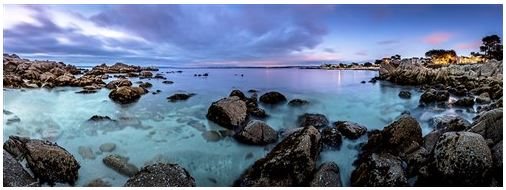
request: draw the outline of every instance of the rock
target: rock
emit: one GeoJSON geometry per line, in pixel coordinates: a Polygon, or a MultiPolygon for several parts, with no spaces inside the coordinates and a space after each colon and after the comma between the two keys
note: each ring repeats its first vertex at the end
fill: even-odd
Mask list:
{"type": "Polygon", "coordinates": [[[289,106],[296,107],[304,106],[309,104],[309,101],[300,99],[293,99],[289,101],[288,104],[289,106]]]}
{"type": "Polygon", "coordinates": [[[333,124],[338,131],[346,137],[350,139],[356,139],[363,135],[367,132],[367,128],[364,126],[357,123],[346,121],[336,121],[338,122],[334,122],[333,124]]]}
{"type": "Polygon", "coordinates": [[[131,87],[127,86],[122,86],[124,87],[119,87],[115,89],[112,90],[109,94],[109,98],[113,100],[115,102],[122,104],[128,104],[133,103],[140,99],[140,95],[138,91],[137,91],[131,87]]]}
{"type": "Polygon", "coordinates": [[[164,84],[173,84],[175,82],[171,81],[166,80],[166,81],[161,82],[164,84]]]}
{"type": "Polygon", "coordinates": [[[120,155],[114,154],[106,156],[102,161],[108,167],[125,176],[129,177],[133,176],[138,172],[138,168],[135,165],[128,163],[129,158],[120,155]]]}
{"type": "Polygon", "coordinates": [[[365,84],[367,82],[365,81],[361,81],[362,84],[365,84]]]}
{"type": "Polygon", "coordinates": [[[90,94],[95,93],[98,91],[96,90],[80,90],[82,91],[78,91],[74,93],[81,94],[90,94]]]}
{"type": "Polygon", "coordinates": [[[150,78],[153,76],[153,73],[149,71],[141,71],[140,74],[141,77],[150,78]]]}
{"type": "Polygon", "coordinates": [[[408,115],[403,115],[397,120],[392,123],[383,129],[383,135],[388,138],[387,143],[390,147],[398,150],[403,153],[407,153],[411,147],[413,143],[420,145],[423,143],[421,128],[418,122],[412,117],[408,115]]]}
{"type": "Polygon", "coordinates": [[[78,148],[78,152],[84,159],[88,159],[93,160],[96,158],[94,153],[92,149],[90,148],[92,147],[88,147],[80,146],[78,148]]]}
{"type": "Polygon", "coordinates": [[[499,109],[494,109],[480,114],[479,118],[475,121],[473,122],[472,126],[468,131],[470,132],[477,133],[484,137],[486,139],[491,139],[494,144],[495,144],[502,140],[503,138],[503,112],[502,108],[497,108],[499,109]]]}
{"type": "Polygon", "coordinates": [[[142,87],[138,86],[139,87],[133,87],[131,88],[139,94],[142,95],[149,93],[147,92],[150,92],[146,89],[142,87]]]}
{"type": "Polygon", "coordinates": [[[202,136],[206,141],[211,142],[216,142],[224,138],[219,131],[206,131],[202,133],[202,136]]]}
{"type": "Polygon", "coordinates": [[[234,96],[236,96],[240,98],[241,100],[246,101],[247,98],[242,91],[238,90],[234,90],[230,93],[229,97],[234,96]]]}
{"type": "Polygon", "coordinates": [[[194,93],[178,93],[174,94],[166,98],[171,102],[183,101],[186,100],[195,95],[194,93]]]}
{"type": "Polygon", "coordinates": [[[99,178],[97,179],[95,179],[89,182],[84,186],[86,187],[111,187],[111,184],[110,183],[99,178]]]}
{"type": "Polygon", "coordinates": [[[403,90],[399,92],[398,96],[401,98],[406,99],[410,99],[411,97],[411,93],[409,91],[403,90]]]}
{"type": "Polygon", "coordinates": [[[223,127],[230,129],[234,129],[238,127],[244,126],[246,124],[247,116],[247,110],[246,105],[244,101],[240,100],[240,98],[236,96],[224,98],[212,103],[208,110],[206,117],[210,120],[218,124],[223,127]]]}
{"type": "Polygon", "coordinates": [[[248,106],[247,109],[247,113],[252,116],[256,118],[262,119],[268,117],[268,115],[264,109],[257,107],[252,107],[248,106]]]}
{"type": "Polygon", "coordinates": [[[33,178],[32,177],[12,155],[5,150],[3,150],[3,186],[6,187],[34,187],[39,186],[39,184],[37,180],[33,178]]]}
{"type": "Polygon", "coordinates": [[[17,123],[22,121],[21,120],[18,116],[14,116],[10,118],[9,117],[6,121],[6,124],[9,125],[13,123],[17,123]]]}
{"type": "Polygon", "coordinates": [[[150,84],[152,83],[147,82],[140,84],[139,87],[146,88],[150,88],[154,85],[150,84]]]}
{"type": "Polygon", "coordinates": [[[502,140],[496,144],[491,150],[492,151],[492,155],[494,163],[494,167],[496,167],[502,174],[503,162],[503,142],[502,140]]]}
{"type": "Polygon", "coordinates": [[[310,183],[310,187],[342,187],[342,183],[341,183],[339,167],[333,162],[326,162],[321,165],[318,169],[314,175],[313,179],[310,183]]]}
{"type": "Polygon", "coordinates": [[[429,104],[433,103],[442,102],[448,101],[449,97],[449,95],[448,91],[443,90],[439,90],[429,89],[422,94],[420,98],[420,103],[423,104],[429,104]]]}
{"type": "Polygon", "coordinates": [[[259,101],[265,104],[271,104],[271,105],[283,103],[283,102],[287,101],[286,97],[282,94],[278,92],[274,91],[272,91],[266,93],[261,96],[260,97],[259,101]]]}
{"type": "Polygon", "coordinates": [[[106,121],[114,121],[108,116],[102,116],[98,115],[94,115],[89,119],[87,120],[90,121],[95,122],[106,121]]]}
{"type": "Polygon", "coordinates": [[[437,130],[441,129],[445,132],[452,131],[459,131],[466,130],[470,127],[471,123],[462,117],[458,115],[454,114],[448,114],[444,115],[441,115],[435,116],[429,120],[429,126],[437,130]]]}
{"type": "Polygon", "coordinates": [[[442,135],[436,144],[434,151],[434,161],[437,178],[443,185],[460,186],[479,186],[486,185],[488,180],[487,174],[492,166],[492,157],[491,152],[487,145],[485,139],[478,134],[469,132],[447,132],[442,135]]]}
{"type": "Polygon", "coordinates": [[[455,106],[464,107],[472,107],[474,104],[474,98],[470,97],[465,97],[458,99],[454,104],[455,106]]]}
{"type": "Polygon", "coordinates": [[[322,114],[306,113],[304,114],[299,116],[297,120],[298,126],[301,127],[314,126],[312,127],[320,128],[327,127],[329,124],[329,122],[327,118],[322,114]]]}
{"type": "Polygon", "coordinates": [[[248,122],[248,123],[240,132],[235,135],[235,138],[239,141],[246,144],[257,145],[264,145],[276,142],[278,138],[277,132],[264,122],[259,120],[252,120],[248,122]]]}
{"type": "Polygon", "coordinates": [[[351,179],[351,186],[374,187],[399,187],[408,186],[405,170],[402,166],[402,160],[388,153],[379,154],[373,153],[352,172],[351,179]]]}
{"type": "Polygon", "coordinates": [[[194,178],[182,167],[176,164],[157,163],[157,164],[145,166],[136,174],[128,179],[124,186],[127,187],[195,187],[196,185],[194,178]]]}
{"type": "Polygon", "coordinates": [[[317,129],[313,127],[306,127],[300,131],[292,134],[286,138],[272,149],[265,157],[257,161],[248,169],[243,173],[239,179],[235,181],[234,186],[266,186],[270,187],[275,186],[280,186],[284,187],[293,186],[300,186],[310,181],[312,178],[313,173],[316,168],[315,163],[318,158],[321,146],[320,135],[317,129]]]}
{"type": "Polygon", "coordinates": [[[13,157],[22,157],[26,158],[28,169],[29,167],[35,177],[39,179],[41,184],[47,183],[52,186],[57,182],[68,183],[73,186],[78,177],[78,171],[80,166],[76,159],[68,151],[54,143],[47,141],[38,140],[15,136],[9,136],[9,139],[5,142],[3,147],[7,152],[11,153],[13,157]]]}
{"type": "Polygon", "coordinates": [[[304,128],[302,127],[299,127],[295,128],[291,128],[279,130],[281,131],[279,132],[281,137],[281,138],[285,138],[294,133],[302,130],[304,128]]]}
{"type": "Polygon", "coordinates": [[[481,104],[487,104],[491,102],[491,99],[488,93],[486,92],[482,93],[476,98],[476,103],[481,104]]]}
{"type": "Polygon", "coordinates": [[[111,152],[115,150],[116,146],[116,144],[114,143],[105,143],[101,145],[100,146],[99,148],[101,152],[111,152]]]}
{"type": "Polygon", "coordinates": [[[250,93],[257,93],[258,91],[259,90],[251,89],[247,91],[250,93]]]}
{"type": "Polygon", "coordinates": [[[335,128],[323,128],[321,132],[321,137],[323,144],[331,148],[335,149],[339,149],[342,143],[342,137],[338,130],[335,128]]]}
{"type": "Polygon", "coordinates": [[[5,88],[21,88],[26,86],[26,85],[22,78],[18,76],[14,75],[4,75],[3,80],[3,84],[5,88]]]}

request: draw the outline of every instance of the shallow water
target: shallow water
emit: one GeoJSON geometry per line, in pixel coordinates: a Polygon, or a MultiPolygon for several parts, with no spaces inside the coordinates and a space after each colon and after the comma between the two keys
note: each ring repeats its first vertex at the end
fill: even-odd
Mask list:
{"type": "MultiPolygon", "coordinates": [[[[175,162],[186,168],[196,180],[197,186],[230,186],[236,178],[256,160],[265,156],[274,145],[262,146],[252,146],[240,144],[232,138],[228,137],[216,142],[208,141],[202,137],[202,132],[186,123],[201,123],[209,130],[218,130],[222,128],[206,120],[205,115],[210,104],[214,101],[226,96],[234,89],[239,89],[249,96],[248,89],[257,89],[260,95],[270,90],[281,91],[288,99],[299,98],[309,100],[312,105],[302,108],[290,108],[285,105],[274,107],[261,106],[271,116],[265,121],[276,130],[296,127],[295,123],[297,116],[306,113],[322,113],[332,122],[339,120],[346,120],[360,123],[371,129],[381,129],[405,111],[409,111],[421,123],[424,135],[432,130],[428,125],[429,119],[438,114],[459,114],[470,120],[475,114],[469,110],[460,111],[455,109],[419,108],[418,103],[420,92],[415,87],[400,87],[383,81],[361,84],[377,75],[377,71],[310,70],[292,69],[161,69],[158,73],[162,73],[175,84],[164,84],[158,79],[142,79],[153,84],[149,91],[162,90],[159,94],[146,94],[136,103],[124,106],[112,102],[108,97],[109,90],[105,88],[94,94],[76,94],[81,88],[66,87],[49,90],[45,89],[4,89],[4,109],[13,113],[7,115],[4,110],[4,142],[10,134],[38,138],[49,137],[74,155],[81,165],[77,186],[83,186],[93,179],[101,178],[115,186],[122,186],[128,179],[102,164],[102,158],[110,153],[100,153],[99,146],[104,143],[113,142],[118,146],[113,152],[129,157],[129,162],[140,168],[147,163],[159,161],[175,162]],[[130,118],[129,122],[123,122],[120,128],[107,128],[100,126],[92,126],[84,122],[94,115],[109,116],[114,119],[123,118],[130,118]],[[179,90],[198,94],[186,101],[174,103],[168,102],[166,98],[179,90]],[[78,146],[88,146],[96,153],[95,159],[85,159],[78,152],[78,146]],[[412,98],[408,100],[398,98],[399,90],[411,90],[412,98]],[[8,122],[8,118],[19,117],[21,122],[8,122]],[[209,77],[194,77],[194,74],[202,74],[208,72],[209,77]],[[164,72],[182,70],[182,73],[166,73],[164,72]]],[[[326,150],[321,152],[319,162],[330,161],[336,162],[340,168],[343,183],[349,187],[349,178],[353,169],[352,163],[358,154],[357,148],[360,143],[366,141],[366,136],[353,141],[343,138],[344,142],[340,150],[326,150]]],[[[134,85],[138,78],[131,78],[134,85]]]]}

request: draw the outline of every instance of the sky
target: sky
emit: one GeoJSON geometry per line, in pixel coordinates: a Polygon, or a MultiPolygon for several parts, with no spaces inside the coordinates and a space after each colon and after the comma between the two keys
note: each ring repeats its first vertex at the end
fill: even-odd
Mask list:
{"type": "Polygon", "coordinates": [[[397,54],[403,57],[422,57],[429,49],[453,49],[460,55],[468,55],[473,51],[478,51],[483,37],[488,35],[497,34],[502,38],[502,5],[4,5],[3,40],[4,53],[15,53],[25,58],[55,60],[77,65],[94,65],[102,63],[112,64],[118,62],[141,65],[151,65],[183,67],[214,66],[267,66],[318,65],[324,63],[343,63],[371,61],[397,54]]]}

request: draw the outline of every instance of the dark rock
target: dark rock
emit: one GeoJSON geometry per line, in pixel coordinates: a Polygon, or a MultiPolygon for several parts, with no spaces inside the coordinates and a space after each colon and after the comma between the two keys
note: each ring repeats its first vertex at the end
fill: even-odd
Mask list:
{"type": "Polygon", "coordinates": [[[499,109],[496,109],[481,113],[479,117],[476,121],[473,122],[472,126],[468,131],[475,133],[477,133],[484,137],[486,139],[491,139],[494,144],[495,144],[502,140],[503,138],[503,112],[502,108],[497,108],[499,109]]]}
{"type": "Polygon", "coordinates": [[[481,104],[487,104],[491,102],[491,99],[488,93],[486,92],[485,92],[481,94],[476,98],[476,103],[481,104]]]}
{"type": "Polygon", "coordinates": [[[98,91],[96,90],[82,90],[80,91],[75,92],[78,94],[90,94],[95,93],[98,91]]]}
{"type": "Polygon", "coordinates": [[[313,173],[316,168],[315,164],[318,158],[321,146],[320,135],[317,129],[313,127],[307,127],[298,132],[294,133],[286,138],[272,149],[265,157],[257,161],[248,169],[241,176],[234,184],[236,186],[279,186],[285,187],[292,186],[300,186],[308,183],[312,178],[313,173]]]}
{"type": "Polygon", "coordinates": [[[129,158],[120,155],[114,154],[106,156],[103,160],[102,160],[105,165],[119,173],[128,177],[134,176],[138,171],[138,169],[135,165],[128,163],[129,158]]]}
{"type": "Polygon", "coordinates": [[[356,139],[363,135],[367,132],[367,128],[364,126],[357,123],[346,121],[336,121],[338,122],[334,122],[333,124],[338,131],[346,137],[352,139],[356,139]]]}
{"type": "Polygon", "coordinates": [[[411,93],[408,91],[403,90],[399,92],[398,96],[401,98],[406,99],[410,99],[411,97],[411,93]]]}
{"type": "Polygon", "coordinates": [[[109,89],[115,89],[119,87],[126,86],[132,86],[132,82],[127,79],[117,79],[119,80],[115,80],[108,83],[105,87],[109,89]]]}
{"type": "Polygon", "coordinates": [[[342,137],[338,130],[335,128],[324,128],[321,132],[321,137],[323,144],[331,148],[335,149],[339,149],[342,143],[342,137]]]}
{"type": "Polygon", "coordinates": [[[102,121],[112,121],[112,119],[108,116],[93,115],[90,119],[87,120],[90,121],[95,121],[93,122],[102,121]]]}
{"type": "Polygon", "coordinates": [[[277,132],[264,122],[259,120],[252,120],[248,122],[248,123],[240,132],[235,135],[235,138],[239,141],[246,144],[257,145],[264,145],[276,142],[278,138],[277,132]]]}
{"type": "Polygon", "coordinates": [[[470,97],[464,97],[459,99],[455,102],[454,103],[455,106],[464,107],[472,107],[474,104],[474,98],[470,97]]]}
{"type": "Polygon", "coordinates": [[[320,128],[327,127],[329,124],[329,122],[325,115],[319,114],[310,113],[306,113],[304,114],[299,116],[297,120],[298,126],[301,127],[314,126],[312,127],[320,128]]]}
{"type": "Polygon", "coordinates": [[[242,100],[245,101],[247,98],[242,91],[238,90],[234,90],[230,93],[229,97],[233,96],[237,96],[238,97],[242,100]]]}
{"type": "Polygon", "coordinates": [[[47,141],[38,140],[15,136],[9,136],[9,139],[4,143],[3,148],[13,156],[18,158],[21,157],[26,158],[28,169],[29,167],[35,177],[39,179],[41,184],[47,183],[52,186],[57,182],[68,183],[73,186],[78,177],[78,171],[80,166],[76,159],[68,151],[54,143],[47,141]]]}
{"type": "Polygon", "coordinates": [[[441,129],[445,132],[452,131],[459,131],[466,130],[470,127],[471,123],[462,117],[458,115],[451,114],[447,114],[445,115],[441,115],[435,116],[429,120],[429,126],[437,130],[441,129]]]}
{"type": "Polygon", "coordinates": [[[161,83],[168,84],[173,84],[175,82],[171,81],[166,81],[168,80],[164,81],[161,83]]]}
{"type": "Polygon", "coordinates": [[[150,84],[152,83],[147,82],[140,84],[139,87],[146,88],[150,88],[154,85],[150,84]]]}
{"type": "Polygon", "coordinates": [[[250,93],[257,93],[258,91],[254,89],[251,89],[247,91],[250,93]]]}
{"type": "Polygon", "coordinates": [[[256,118],[262,119],[268,117],[268,115],[264,109],[257,107],[252,107],[248,106],[247,109],[248,114],[256,118]]]}
{"type": "Polygon", "coordinates": [[[341,187],[342,185],[340,177],[340,173],[339,168],[334,162],[324,162],[318,169],[314,175],[313,179],[310,183],[311,188],[312,187],[341,187]]]}
{"type": "Polygon", "coordinates": [[[195,95],[194,93],[178,93],[174,94],[166,98],[171,102],[183,101],[186,100],[195,95]]]}
{"type": "Polygon", "coordinates": [[[405,170],[402,166],[402,160],[399,158],[390,154],[386,153],[380,154],[374,153],[367,157],[366,161],[362,162],[353,172],[351,176],[351,186],[376,187],[399,187],[408,186],[405,170]]]}
{"type": "Polygon", "coordinates": [[[39,184],[37,180],[33,178],[12,155],[5,150],[3,150],[3,186],[6,187],[34,187],[39,186],[39,184]]]}
{"type": "Polygon", "coordinates": [[[196,186],[194,178],[182,167],[176,164],[157,163],[157,164],[145,166],[136,174],[128,179],[124,186],[127,187],[194,187],[196,186]]]}
{"type": "Polygon", "coordinates": [[[278,92],[274,91],[271,91],[266,93],[261,96],[260,97],[260,102],[267,104],[273,104],[271,105],[278,104],[282,103],[286,101],[287,101],[286,97],[282,94],[278,92]]]}
{"type": "Polygon", "coordinates": [[[304,106],[309,104],[309,101],[300,99],[293,99],[289,101],[288,104],[289,106],[296,107],[304,106]]]}
{"type": "Polygon", "coordinates": [[[115,89],[112,90],[109,94],[109,98],[113,100],[115,102],[122,104],[126,104],[133,103],[140,99],[141,94],[139,94],[139,92],[133,88],[128,86],[122,86],[124,87],[119,87],[115,89]]]}
{"type": "Polygon", "coordinates": [[[153,76],[153,73],[149,71],[141,71],[140,74],[141,77],[150,78],[153,76]]]}
{"type": "Polygon", "coordinates": [[[422,94],[420,98],[420,103],[423,104],[429,104],[433,103],[442,102],[448,101],[449,97],[449,95],[448,91],[444,90],[439,90],[429,89],[422,94]]]}
{"type": "Polygon", "coordinates": [[[208,110],[206,117],[210,120],[218,124],[223,127],[230,129],[234,129],[245,125],[247,120],[247,109],[246,105],[244,101],[240,100],[240,98],[236,96],[224,98],[212,103],[208,110]]]}
{"type": "Polygon", "coordinates": [[[365,81],[361,81],[362,84],[365,84],[367,82],[365,81]]]}

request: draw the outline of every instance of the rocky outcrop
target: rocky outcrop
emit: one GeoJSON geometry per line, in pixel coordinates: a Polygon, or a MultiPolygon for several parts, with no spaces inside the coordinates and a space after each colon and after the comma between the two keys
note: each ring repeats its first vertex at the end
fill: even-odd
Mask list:
{"type": "Polygon", "coordinates": [[[128,104],[133,103],[140,99],[141,95],[140,92],[129,86],[124,86],[112,90],[109,94],[109,98],[115,102],[122,104],[128,104]]]}
{"type": "Polygon", "coordinates": [[[32,177],[27,171],[25,171],[21,164],[9,153],[7,151],[3,150],[3,186],[6,187],[32,187],[39,186],[39,184],[37,180],[33,178],[32,177]]]}
{"type": "Polygon", "coordinates": [[[134,165],[130,163],[128,163],[129,158],[117,154],[113,154],[107,156],[102,159],[103,163],[108,167],[114,170],[119,173],[128,177],[134,176],[138,171],[138,168],[134,165]]]}
{"type": "Polygon", "coordinates": [[[311,188],[312,187],[341,187],[342,185],[340,175],[339,167],[333,162],[325,162],[319,167],[310,183],[311,188]]]}
{"type": "Polygon", "coordinates": [[[157,163],[157,164],[150,165],[146,166],[133,176],[128,179],[124,186],[127,187],[195,187],[196,185],[194,178],[190,175],[188,171],[182,167],[176,164],[157,163]]]}
{"type": "Polygon", "coordinates": [[[346,137],[350,139],[356,139],[363,135],[367,132],[367,128],[364,126],[354,122],[346,121],[338,121],[333,123],[334,127],[337,128],[338,131],[346,137]]]}
{"type": "Polygon", "coordinates": [[[14,157],[19,158],[25,158],[29,169],[30,169],[36,178],[38,178],[41,184],[47,183],[52,186],[57,182],[68,183],[73,186],[78,178],[78,171],[80,166],[76,159],[68,151],[54,143],[47,141],[38,140],[15,136],[10,136],[8,140],[4,143],[3,148],[14,157]]]}
{"type": "Polygon", "coordinates": [[[264,145],[276,142],[278,138],[277,132],[264,122],[259,120],[252,120],[248,122],[248,123],[240,132],[235,135],[235,137],[237,140],[246,144],[257,145],[264,145]]]}
{"type": "Polygon", "coordinates": [[[117,79],[119,80],[115,80],[110,82],[106,85],[106,88],[111,89],[115,89],[119,87],[128,86],[132,86],[131,80],[130,82],[128,79],[117,79]]]}
{"type": "Polygon", "coordinates": [[[306,113],[304,114],[299,116],[297,120],[298,125],[299,127],[303,127],[312,126],[317,128],[321,128],[329,126],[329,122],[325,115],[321,114],[310,113],[306,113]]]}
{"type": "Polygon", "coordinates": [[[210,120],[218,124],[223,127],[230,129],[239,129],[246,124],[247,118],[247,112],[246,103],[236,96],[224,98],[212,103],[208,110],[206,117],[210,120]]]}
{"type": "Polygon", "coordinates": [[[234,186],[280,186],[284,187],[293,186],[301,186],[308,185],[312,179],[313,173],[316,168],[316,161],[319,155],[321,146],[320,135],[317,129],[313,127],[307,127],[298,132],[293,133],[277,145],[263,158],[257,161],[248,169],[247,169],[235,183],[234,186]]]}
{"type": "Polygon", "coordinates": [[[278,92],[274,91],[270,91],[272,92],[268,92],[262,95],[259,100],[263,103],[266,104],[274,105],[286,102],[287,101],[286,97],[282,94],[278,92]]]}

